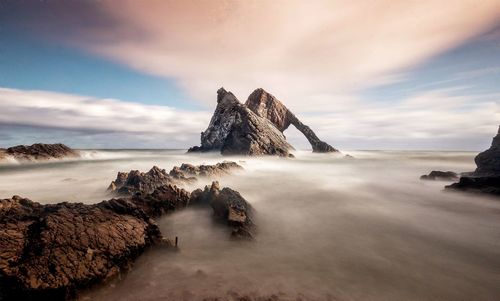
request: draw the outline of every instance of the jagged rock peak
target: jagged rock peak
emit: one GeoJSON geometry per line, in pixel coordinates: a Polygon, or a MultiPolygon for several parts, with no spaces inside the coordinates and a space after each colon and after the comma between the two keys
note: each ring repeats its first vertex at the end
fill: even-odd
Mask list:
{"type": "Polygon", "coordinates": [[[312,130],[306,125],[301,122],[284,104],[271,94],[261,88],[258,88],[250,94],[245,104],[247,107],[259,116],[270,120],[282,133],[292,124],[301,132],[302,132],[312,146],[313,152],[339,152],[337,150],[325,142],[320,140],[312,130]]]}

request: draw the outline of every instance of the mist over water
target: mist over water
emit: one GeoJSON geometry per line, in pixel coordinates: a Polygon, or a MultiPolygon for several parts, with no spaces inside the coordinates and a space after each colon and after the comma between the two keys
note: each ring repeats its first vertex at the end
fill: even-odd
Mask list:
{"type": "MultiPolygon", "coordinates": [[[[228,158],[243,165],[245,171],[220,179],[221,186],[239,191],[256,209],[257,239],[253,242],[236,242],[229,239],[227,228],[212,222],[210,209],[187,209],[157,220],[166,237],[179,236],[180,252],[172,252],[161,249],[149,251],[139,258],[130,273],[114,284],[94,289],[83,295],[81,299],[106,300],[201,300],[208,298],[223,300],[260,300],[265,297],[275,300],[496,300],[500,295],[500,201],[482,196],[443,192],[444,182],[422,181],[418,177],[433,170],[470,171],[474,169],[473,157],[477,154],[469,152],[362,151],[350,153],[355,159],[304,152],[296,152],[297,159],[267,158],[228,158]]],[[[183,151],[123,151],[88,151],[84,160],[55,163],[0,166],[0,197],[5,198],[17,194],[42,203],[73,201],[92,203],[109,198],[104,191],[119,171],[139,170],[146,171],[155,165],[168,170],[181,163],[210,164],[226,159],[216,155],[185,155],[183,151]]],[[[186,189],[191,190],[209,183],[207,178],[186,189]]]]}

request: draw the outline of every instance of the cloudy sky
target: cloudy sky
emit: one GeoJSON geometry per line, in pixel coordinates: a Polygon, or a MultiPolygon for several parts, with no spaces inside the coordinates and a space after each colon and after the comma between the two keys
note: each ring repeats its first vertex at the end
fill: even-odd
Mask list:
{"type": "MultiPolygon", "coordinates": [[[[282,101],[323,139],[339,149],[430,149],[481,150],[488,146],[500,123],[500,0],[382,1],[302,1],[286,0],[260,1],[244,0],[240,1],[72,0],[34,1],[0,0],[0,147],[38,142],[62,142],[78,148],[186,148],[199,142],[199,133],[205,129],[216,104],[216,90],[222,86],[231,91],[243,102],[255,88],[262,87],[282,101]]],[[[308,148],[307,141],[291,128],[285,133],[297,148],[308,148]]]]}

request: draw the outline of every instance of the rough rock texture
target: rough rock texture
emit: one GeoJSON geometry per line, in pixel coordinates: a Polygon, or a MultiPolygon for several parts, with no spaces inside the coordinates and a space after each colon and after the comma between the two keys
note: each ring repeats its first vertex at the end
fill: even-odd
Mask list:
{"type": "Polygon", "coordinates": [[[24,161],[33,161],[42,160],[59,159],[71,157],[79,157],[79,153],[76,151],[63,144],[44,144],[38,143],[30,146],[20,145],[1,150],[0,151],[0,159],[8,157],[11,157],[17,160],[24,161]]]}
{"type": "Polygon", "coordinates": [[[453,181],[458,179],[459,177],[460,176],[456,173],[451,171],[432,171],[427,175],[423,175],[419,178],[422,180],[429,180],[448,181],[453,181]]]}
{"type": "Polygon", "coordinates": [[[73,297],[76,290],[113,277],[129,267],[133,259],[155,242],[162,239],[158,228],[143,211],[129,201],[121,199],[106,201],[93,205],[86,205],[79,203],[63,203],[52,205],[43,205],[18,197],[0,200],[0,299],[35,300],[58,300],[73,297]]]}
{"type": "Polygon", "coordinates": [[[493,139],[491,147],[487,150],[478,154],[475,158],[475,160],[477,167],[474,172],[466,176],[462,176],[458,182],[445,187],[447,189],[472,192],[477,193],[482,193],[500,196],[500,127],[497,134],[493,139]]]}
{"type": "Polygon", "coordinates": [[[311,129],[300,121],[286,106],[272,95],[267,92],[264,89],[260,88],[250,94],[245,104],[248,108],[258,115],[269,120],[283,133],[290,125],[294,125],[300,132],[302,132],[312,146],[313,152],[337,152],[337,150],[325,142],[321,141],[311,129]]]}
{"type": "Polygon", "coordinates": [[[136,194],[131,197],[131,202],[151,217],[158,217],[171,212],[187,207],[190,199],[190,192],[171,184],[158,187],[150,194],[136,194]]]}
{"type": "Polygon", "coordinates": [[[137,193],[144,195],[153,193],[157,187],[186,184],[195,182],[198,179],[195,177],[218,177],[231,174],[232,171],[242,169],[242,167],[235,162],[225,161],[214,165],[201,165],[197,166],[190,164],[183,164],[179,167],[175,166],[168,174],[165,170],[155,166],[146,173],[135,170],[128,172],[118,172],[117,177],[109,186],[108,190],[121,195],[133,195],[137,193]]]}
{"type": "Polygon", "coordinates": [[[259,116],[243,104],[241,104],[233,94],[221,88],[217,91],[218,95],[217,100],[217,106],[207,129],[201,135],[201,146],[189,149],[189,152],[204,151],[219,151],[225,155],[267,155],[290,156],[290,150],[294,149],[286,140],[284,136],[280,130],[276,128],[274,124],[267,119],[259,116]]]}
{"type": "Polygon", "coordinates": [[[232,228],[231,237],[239,239],[253,239],[256,228],[253,219],[253,208],[238,192],[226,187],[221,190],[218,182],[214,181],[211,186],[205,186],[204,190],[198,189],[192,192],[191,195],[190,204],[195,205],[209,205],[212,207],[216,220],[223,222],[232,228]]]}
{"type": "Polygon", "coordinates": [[[475,158],[475,162],[477,166],[477,168],[474,173],[475,176],[489,176],[500,175],[500,126],[497,134],[492,141],[491,147],[487,150],[478,154],[475,158]]]}

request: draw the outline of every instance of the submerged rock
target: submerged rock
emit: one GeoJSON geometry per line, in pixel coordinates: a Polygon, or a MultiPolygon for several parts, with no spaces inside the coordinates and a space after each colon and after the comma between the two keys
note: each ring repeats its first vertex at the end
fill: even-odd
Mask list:
{"type": "Polygon", "coordinates": [[[156,224],[143,211],[130,201],[121,199],[106,201],[92,205],[86,205],[79,203],[61,203],[53,205],[43,205],[16,196],[10,199],[0,200],[0,299],[9,299],[14,298],[20,300],[30,299],[37,300],[41,299],[60,300],[74,297],[76,290],[110,279],[128,268],[134,259],[149,246],[161,240],[161,234],[156,224]]]}
{"type": "Polygon", "coordinates": [[[22,161],[32,161],[43,160],[58,159],[75,157],[79,157],[80,155],[78,151],[74,150],[63,144],[46,144],[38,143],[30,146],[20,145],[12,147],[5,149],[0,149],[0,160],[10,157],[17,160],[22,161]]]}
{"type": "Polygon", "coordinates": [[[236,191],[226,187],[221,190],[218,182],[214,181],[211,186],[205,186],[204,190],[198,189],[192,192],[191,195],[190,204],[204,206],[208,205],[212,207],[215,219],[226,224],[232,228],[231,237],[239,239],[253,239],[255,234],[256,227],[253,220],[254,211],[251,205],[236,191]]]}
{"type": "Polygon", "coordinates": [[[459,177],[460,176],[456,173],[451,171],[432,171],[427,175],[423,175],[419,178],[422,180],[429,180],[448,181],[453,181],[458,179],[459,177]]]}
{"type": "Polygon", "coordinates": [[[488,194],[495,195],[500,195],[500,126],[497,134],[492,141],[491,147],[487,150],[478,154],[475,158],[475,160],[477,167],[475,171],[467,175],[462,176],[458,182],[445,187],[446,189],[488,194]]]}
{"type": "Polygon", "coordinates": [[[183,164],[179,167],[175,166],[168,174],[165,170],[155,166],[145,173],[137,170],[133,170],[129,172],[118,172],[117,177],[108,187],[108,190],[116,193],[119,195],[133,195],[137,193],[145,195],[153,193],[158,187],[173,185],[181,185],[196,182],[197,177],[218,177],[231,174],[235,170],[244,169],[235,162],[225,161],[214,165],[199,165],[183,164]]]}
{"type": "Polygon", "coordinates": [[[294,149],[286,140],[283,132],[291,125],[295,126],[308,140],[312,147],[314,152],[338,152],[337,150],[325,142],[320,140],[312,130],[304,124],[287,108],[273,96],[262,89],[257,89],[250,95],[245,104],[241,104],[233,94],[222,88],[218,90],[217,106],[207,129],[201,135],[201,145],[190,148],[187,152],[196,152],[219,151],[225,155],[268,155],[291,156],[290,151],[294,149]]]}

